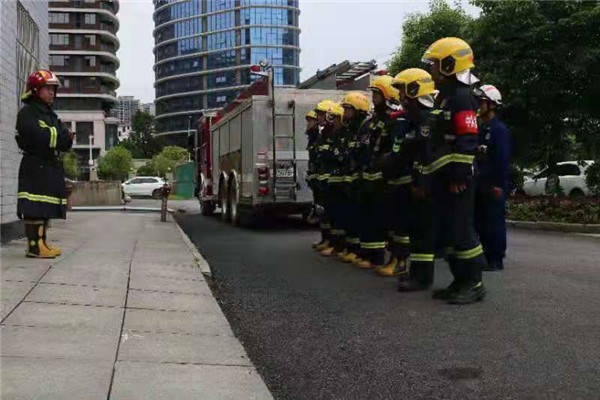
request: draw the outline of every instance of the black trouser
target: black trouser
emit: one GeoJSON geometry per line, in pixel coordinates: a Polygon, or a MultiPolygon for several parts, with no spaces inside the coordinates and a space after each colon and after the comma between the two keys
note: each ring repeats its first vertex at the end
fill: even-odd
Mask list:
{"type": "Polygon", "coordinates": [[[433,200],[429,194],[426,194],[422,197],[410,196],[410,226],[409,230],[410,234],[410,271],[409,275],[410,279],[424,285],[432,285],[434,276],[435,243],[435,222],[436,218],[433,204],[433,200]]]}
{"type": "Polygon", "coordinates": [[[406,259],[410,253],[409,246],[410,241],[409,229],[410,223],[409,219],[410,215],[410,186],[408,183],[400,185],[388,183],[386,198],[386,214],[389,222],[388,231],[388,248],[392,255],[400,260],[406,259]]]}
{"type": "Polygon", "coordinates": [[[441,173],[438,175],[434,175],[432,191],[434,212],[436,212],[436,223],[440,224],[439,232],[443,237],[446,248],[446,253],[455,281],[460,284],[468,285],[481,282],[482,278],[482,271],[486,264],[483,250],[475,229],[474,214],[475,191],[474,178],[469,176],[466,181],[466,189],[460,193],[450,193],[450,187],[451,181],[441,173]]]}
{"type": "Polygon", "coordinates": [[[330,219],[327,208],[327,194],[328,188],[326,175],[319,175],[317,179],[314,182],[314,186],[313,193],[316,193],[315,203],[322,207],[322,211],[319,216],[322,241],[329,241],[331,238],[330,232],[331,228],[330,219]]]}
{"type": "MultiPolygon", "coordinates": [[[[307,184],[311,190],[313,195],[313,205],[315,208],[315,212],[317,206],[322,207],[322,198],[321,194],[320,185],[317,174],[309,173],[306,178],[307,184]]],[[[324,242],[326,239],[326,232],[320,226],[321,236],[321,242],[324,242]]],[[[320,217],[320,225],[323,225],[320,217]]]]}
{"type": "Polygon", "coordinates": [[[361,256],[375,265],[384,265],[385,257],[387,217],[385,213],[385,182],[382,176],[373,179],[372,174],[363,174],[363,179],[361,182],[360,197],[361,223],[361,256]]]}
{"type": "Polygon", "coordinates": [[[345,223],[346,221],[346,242],[348,251],[357,255],[361,255],[360,238],[361,226],[360,191],[360,180],[358,174],[344,177],[347,189],[346,214],[345,223]]]}
{"type": "Polygon", "coordinates": [[[346,245],[345,241],[347,222],[347,188],[343,176],[333,175],[328,181],[326,208],[331,222],[331,234],[332,244],[336,252],[340,252],[343,251],[346,245]]]}

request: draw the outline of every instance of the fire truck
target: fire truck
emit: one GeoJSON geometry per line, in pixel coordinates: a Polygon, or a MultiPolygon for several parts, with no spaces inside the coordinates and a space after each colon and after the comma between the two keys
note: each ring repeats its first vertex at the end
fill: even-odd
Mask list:
{"type": "Polygon", "coordinates": [[[300,214],[307,216],[312,205],[312,194],[305,181],[308,164],[308,159],[305,115],[322,99],[341,100],[346,92],[338,90],[302,89],[287,87],[274,87],[271,72],[254,71],[260,77],[220,112],[203,116],[198,123],[195,150],[197,170],[196,191],[203,215],[212,215],[216,208],[220,208],[222,220],[232,224],[250,224],[265,216],[300,214]]]}

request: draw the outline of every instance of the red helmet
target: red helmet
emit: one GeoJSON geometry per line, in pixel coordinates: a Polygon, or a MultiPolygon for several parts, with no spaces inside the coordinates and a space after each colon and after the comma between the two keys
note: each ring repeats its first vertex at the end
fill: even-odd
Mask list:
{"type": "Polygon", "coordinates": [[[30,98],[37,90],[43,86],[48,85],[60,87],[60,82],[57,76],[52,72],[48,70],[38,70],[31,74],[28,79],[26,85],[26,91],[21,97],[22,100],[26,100],[30,98]]]}

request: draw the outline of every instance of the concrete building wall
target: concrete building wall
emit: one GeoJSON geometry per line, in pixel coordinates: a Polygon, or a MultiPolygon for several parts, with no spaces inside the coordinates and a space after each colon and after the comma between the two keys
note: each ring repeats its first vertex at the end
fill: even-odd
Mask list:
{"type": "MultiPolygon", "coordinates": [[[[10,240],[14,236],[22,233],[22,226],[17,219],[16,211],[18,180],[18,172],[21,156],[15,140],[15,131],[16,117],[21,105],[17,91],[17,18],[18,2],[14,0],[0,0],[0,193],[1,227],[2,241],[10,240]]],[[[20,3],[29,14],[37,26],[39,33],[39,52],[37,68],[47,68],[49,39],[48,30],[48,5],[47,1],[31,0],[21,0],[20,3]]]]}

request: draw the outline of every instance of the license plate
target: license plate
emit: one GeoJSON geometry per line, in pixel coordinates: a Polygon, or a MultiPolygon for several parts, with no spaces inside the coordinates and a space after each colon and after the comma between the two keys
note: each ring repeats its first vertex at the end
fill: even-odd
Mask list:
{"type": "Polygon", "coordinates": [[[288,167],[290,168],[283,168],[277,169],[276,173],[276,177],[279,178],[293,178],[294,176],[294,168],[292,167],[288,167]]]}

